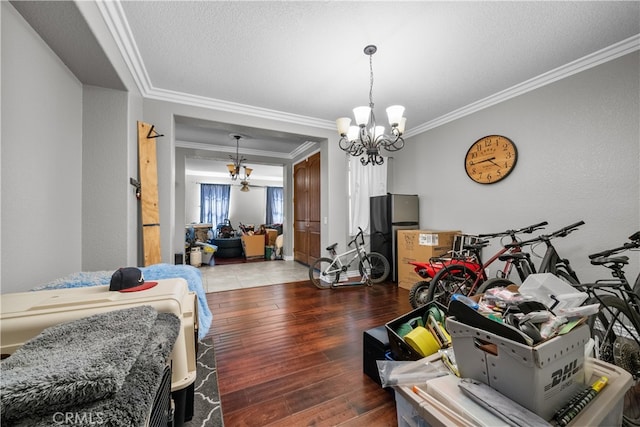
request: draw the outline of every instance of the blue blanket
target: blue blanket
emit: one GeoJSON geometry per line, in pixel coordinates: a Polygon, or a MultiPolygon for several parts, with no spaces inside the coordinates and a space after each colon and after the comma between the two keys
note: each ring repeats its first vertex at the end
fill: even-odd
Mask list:
{"type": "MultiPolygon", "coordinates": [[[[208,306],[206,298],[206,294],[202,285],[202,279],[201,272],[195,267],[188,265],[156,264],[146,267],[139,267],[143,273],[145,280],[151,281],[156,280],[180,277],[187,281],[189,290],[196,293],[198,304],[198,312],[199,328],[198,333],[199,339],[204,338],[208,332],[212,321],[212,315],[208,306]]],[[[67,288],[73,288],[91,286],[109,285],[113,271],[98,271],[94,272],[80,272],[69,275],[32,289],[33,291],[67,288]]]]}

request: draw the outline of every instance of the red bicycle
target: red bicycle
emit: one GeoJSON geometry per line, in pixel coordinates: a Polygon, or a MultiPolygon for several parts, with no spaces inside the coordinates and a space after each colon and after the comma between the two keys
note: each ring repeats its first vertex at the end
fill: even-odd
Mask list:
{"type": "Polygon", "coordinates": [[[514,265],[522,281],[535,270],[529,254],[521,251],[517,234],[530,234],[537,230],[542,229],[549,223],[546,221],[532,225],[516,230],[507,230],[499,233],[483,234],[476,236],[465,236],[471,243],[466,245],[464,238],[461,244],[462,250],[454,250],[450,258],[434,257],[427,263],[411,262],[415,267],[415,272],[427,280],[418,282],[410,289],[409,300],[414,309],[435,299],[446,306],[450,297],[454,293],[461,293],[465,295],[473,295],[481,284],[491,281],[492,287],[499,286],[507,286],[513,282],[508,280],[514,265]],[[489,244],[489,239],[501,237],[502,248],[485,263],[482,262],[482,249],[489,244]],[[507,252],[509,256],[502,269],[498,271],[497,277],[489,279],[486,269],[494,262],[507,252]],[[444,279],[448,277],[459,277],[461,276],[468,278],[462,285],[444,279]],[[511,241],[503,243],[502,239],[509,237],[511,241]]]}

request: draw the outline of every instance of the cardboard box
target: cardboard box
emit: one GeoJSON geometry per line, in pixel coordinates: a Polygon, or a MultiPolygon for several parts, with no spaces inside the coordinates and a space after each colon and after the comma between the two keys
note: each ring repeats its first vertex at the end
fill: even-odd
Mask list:
{"type": "Polygon", "coordinates": [[[244,235],[241,237],[243,249],[246,258],[264,258],[265,252],[265,235],[244,235]]]}
{"type": "Polygon", "coordinates": [[[584,356],[584,348],[590,337],[589,327],[585,324],[578,326],[568,333],[543,342],[535,346],[521,344],[486,331],[457,321],[449,316],[446,320],[446,326],[451,337],[458,369],[462,378],[473,378],[486,384],[548,421],[575,393],[582,389],[585,382],[584,356]]]}
{"type": "Polygon", "coordinates": [[[428,262],[431,257],[443,255],[452,250],[455,236],[461,234],[460,230],[452,231],[414,230],[398,230],[397,241],[397,256],[398,286],[407,289],[411,289],[415,283],[425,280],[414,271],[414,266],[408,263],[413,261],[428,262]]]}
{"type": "Polygon", "coordinates": [[[278,235],[278,231],[275,229],[268,229],[267,227],[266,232],[268,237],[265,243],[268,246],[275,246],[275,242],[278,235]]]}

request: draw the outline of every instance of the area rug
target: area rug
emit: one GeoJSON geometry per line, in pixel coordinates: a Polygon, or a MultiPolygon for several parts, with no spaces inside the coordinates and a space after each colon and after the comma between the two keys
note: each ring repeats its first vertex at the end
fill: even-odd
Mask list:
{"type": "Polygon", "coordinates": [[[194,414],[192,419],[188,424],[189,427],[220,427],[224,426],[219,392],[218,387],[217,374],[214,351],[214,347],[211,339],[203,339],[199,344],[197,358],[197,365],[196,369],[197,375],[194,390],[194,414]]]}

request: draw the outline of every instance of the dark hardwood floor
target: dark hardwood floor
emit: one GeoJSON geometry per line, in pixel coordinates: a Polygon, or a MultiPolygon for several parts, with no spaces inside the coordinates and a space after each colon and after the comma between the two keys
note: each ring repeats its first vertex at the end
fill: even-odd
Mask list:
{"type": "Polygon", "coordinates": [[[363,331],[379,326],[412,310],[408,300],[408,291],[392,283],[331,290],[320,290],[307,281],[206,294],[214,318],[209,335],[214,342],[223,415],[226,426],[397,426],[395,403],[392,396],[362,372],[363,331]]]}

